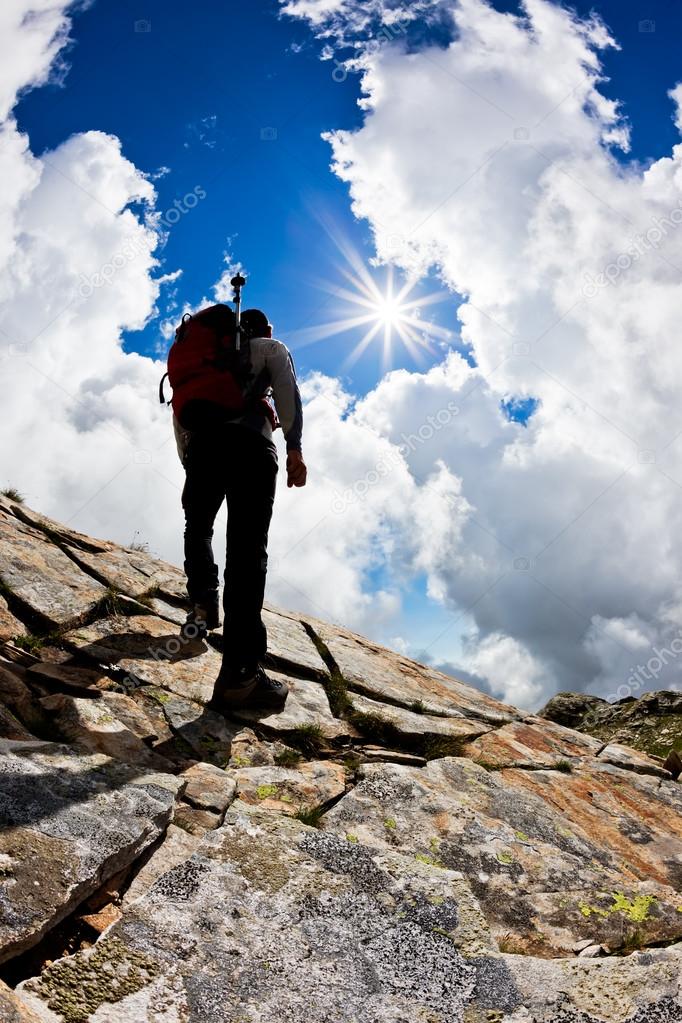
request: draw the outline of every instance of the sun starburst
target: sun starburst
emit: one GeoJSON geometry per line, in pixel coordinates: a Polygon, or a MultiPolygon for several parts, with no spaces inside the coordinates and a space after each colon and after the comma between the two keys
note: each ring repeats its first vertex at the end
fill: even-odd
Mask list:
{"type": "Polygon", "coordinates": [[[330,233],[344,261],[338,266],[340,282],[318,281],[317,286],[338,300],[340,316],[336,319],[302,330],[295,335],[296,346],[301,347],[346,334],[353,340],[353,344],[341,367],[347,369],[353,366],[375,340],[382,344],[382,361],[384,369],[390,368],[395,342],[400,342],[416,362],[424,364],[427,354],[433,355],[435,342],[452,340],[453,333],[422,317],[422,312],[426,307],[453,297],[443,290],[416,297],[412,296],[420,282],[416,277],[406,278],[400,287],[396,287],[396,275],[392,267],[371,271],[350,242],[335,233],[330,233]],[[364,333],[357,339],[358,333],[364,328],[364,333]]]}

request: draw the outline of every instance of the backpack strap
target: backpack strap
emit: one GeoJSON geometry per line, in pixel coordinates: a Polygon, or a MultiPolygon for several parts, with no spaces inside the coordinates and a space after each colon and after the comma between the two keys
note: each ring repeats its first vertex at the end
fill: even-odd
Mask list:
{"type": "Polygon", "coordinates": [[[168,372],[166,372],[161,379],[159,385],[159,401],[161,405],[165,405],[171,403],[166,401],[164,391],[164,383],[168,376],[168,372]]]}

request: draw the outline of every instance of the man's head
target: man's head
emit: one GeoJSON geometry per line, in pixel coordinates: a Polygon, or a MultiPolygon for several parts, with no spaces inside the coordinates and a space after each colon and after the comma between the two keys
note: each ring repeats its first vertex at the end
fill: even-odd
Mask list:
{"type": "Polygon", "coordinates": [[[242,331],[245,337],[250,338],[264,337],[268,338],[272,337],[272,327],[266,315],[262,310],[256,309],[248,309],[243,312],[241,316],[241,325],[242,331]]]}

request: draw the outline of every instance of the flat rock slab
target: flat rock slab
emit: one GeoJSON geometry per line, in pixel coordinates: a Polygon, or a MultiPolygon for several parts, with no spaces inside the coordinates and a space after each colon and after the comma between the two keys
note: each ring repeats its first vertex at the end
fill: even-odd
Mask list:
{"type": "Polygon", "coordinates": [[[682,876],[682,786],[620,769],[595,760],[568,774],[552,771],[504,770],[501,779],[505,786],[524,796],[534,796],[560,813],[566,829],[589,837],[601,851],[601,858],[608,854],[613,864],[620,867],[621,877],[652,881],[679,889],[682,876]]]}
{"type": "Polygon", "coordinates": [[[326,665],[301,622],[264,608],[262,617],[268,633],[268,653],[282,663],[284,668],[301,669],[321,678],[327,677],[329,673],[326,665]]]}
{"type": "Polygon", "coordinates": [[[663,768],[662,764],[642,752],[617,743],[609,743],[599,754],[599,760],[613,765],[644,774],[648,774],[664,778],[669,778],[669,772],[663,768]]]}
{"type": "Polygon", "coordinates": [[[326,645],[343,676],[351,686],[370,698],[396,703],[409,709],[411,704],[418,703],[425,712],[434,711],[455,716],[465,715],[498,724],[516,719],[520,714],[515,708],[505,705],[485,694],[449,676],[411,660],[343,629],[315,622],[315,630],[326,645]]]}
{"type": "Polygon", "coordinates": [[[318,809],[344,794],[346,787],[345,772],[342,765],[327,761],[302,762],[298,767],[290,768],[275,765],[249,768],[233,768],[229,770],[236,783],[236,795],[241,801],[265,810],[294,815],[298,812],[318,809]]]}
{"type": "Polygon", "coordinates": [[[72,557],[89,573],[101,580],[106,586],[114,588],[130,597],[138,597],[155,588],[174,597],[186,597],[186,578],[180,569],[158,559],[146,552],[123,547],[111,541],[99,540],[70,529],[60,523],[34,511],[25,505],[15,505],[12,510],[18,518],[57,539],[69,548],[72,557]]]}
{"type": "Polygon", "coordinates": [[[323,685],[318,682],[296,678],[268,669],[268,676],[285,681],[289,687],[289,694],[283,711],[276,713],[265,713],[261,710],[246,707],[232,712],[231,716],[236,720],[251,723],[257,723],[272,732],[285,734],[307,726],[317,726],[327,739],[346,738],[354,731],[347,722],[334,717],[331,711],[328,698],[323,685]]]}
{"type": "Polygon", "coordinates": [[[54,694],[41,700],[40,705],[55,724],[61,737],[83,749],[93,753],[101,753],[130,765],[140,766],[150,770],[168,771],[170,764],[164,758],[150,749],[143,740],[116,716],[114,706],[100,697],[81,698],[60,694],[54,694]]]}
{"type": "Polygon", "coordinates": [[[223,814],[235,797],[236,787],[236,780],[228,772],[208,763],[199,763],[185,770],[179,777],[186,783],[183,793],[183,799],[197,808],[223,814]]]}
{"type": "Polygon", "coordinates": [[[595,757],[602,748],[602,743],[592,737],[540,718],[530,718],[523,721],[514,722],[487,734],[468,745],[463,752],[473,760],[494,768],[516,766],[533,768],[545,766],[552,767],[563,761],[568,763],[582,757],[595,757]]]}
{"type": "Polygon", "coordinates": [[[77,622],[94,608],[105,594],[105,587],[85,573],[58,547],[47,539],[44,534],[0,511],[0,580],[23,604],[40,617],[47,627],[56,628],[77,622]]]}
{"type": "Polygon", "coordinates": [[[671,794],[656,795],[658,781],[604,765],[574,772],[510,770],[489,772],[465,758],[444,758],[419,769],[390,764],[361,766],[359,783],[325,814],[321,827],[373,847],[396,848],[426,862],[462,871],[498,939],[504,940],[507,951],[544,956],[572,955],[575,942],[588,938],[616,949],[635,941],[654,943],[682,937],[682,922],[675,880],[682,857],[682,815],[671,794]]]}
{"type": "Polygon", "coordinates": [[[106,550],[95,553],[75,549],[72,556],[85,569],[110,586],[132,598],[140,597],[152,591],[178,598],[186,598],[186,578],[180,570],[145,553],[132,551],[118,547],[114,544],[108,544],[106,550]]]}
{"type": "Polygon", "coordinates": [[[78,755],[68,747],[45,743],[0,742],[0,956],[1,963],[36,944],[44,934],[115,873],[128,866],[162,834],[171,817],[178,783],[173,776],[148,774],[114,762],[102,755],[78,755]]]}
{"type": "Polygon", "coordinates": [[[65,635],[64,642],[70,647],[101,663],[116,666],[131,676],[132,684],[145,684],[164,688],[185,699],[204,704],[210,700],[221,663],[221,656],[207,644],[182,642],[178,632],[167,622],[152,615],[111,617],[98,621],[89,626],[73,630],[65,635]]]}
{"type": "Polygon", "coordinates": [[[386,762],[421,767],[426,765],[427,759],[418,755],[398,750],[393,750],[377,745],[356,746],[356,752],[368,762],[372,763],[377,762],[382,763],[386,762]]]}
{"type": "MultiPolygon", "coordinates": [[[[348,694],[353,708],[357,713],[367,716],[374,725],[380,727],[383,722],[387,723],[397,735],[409,741],[422,741],[430,739],[450,739],[455,744],[465,743],[490,730],[491,725],[483,721],[465,717],[441,716],[419,713],[389,704],[379,702],[352,692],[348,694]]],[[[360,720],[355,722],[362,731],[362,724],[360,720]]]]}
{"type": "Polygon", "coordinates": [[[23,623],[12,614],[5,599],[0,594],[0,642],[5,642],[21,635],[25,635],[27,630],[23,623]]]}
{"type": "Polygon", "coordinates": [[[99,691],[112,685],[111,679],[101,670],[86,668],[67,663],[53,663],[40,661],[27,669],[27,678],[46,690],[80,696],[86,691],[99,691]]]}
{"type": "Polygon", "coordinates": [[[507,955],[494,959],[478,959],[477,964],[478,981],[473,1003],[481,1013],[473,1019],[499,1020],[503,1023],[634,1023],[675,1023],[682,1018],[682,945],[667,949],[654,949],[625,956],[594,960],[582,959],[545,960],[526,956],[507,955]]]}
{"type": "Polygon", "coordinates": [[[475,967],[459,953],[472,927],[466,893],[460,897],[456,873],[440,871],[393,853],[376,854],[282,816],[247,811],[234,803],[222,828],[206,836],[195,854],[156,880],[147,895],[127,907],[123,919],[112,927],[93,948],[48,966],[42,976],[21,985],[20,996],[52,1022],[67,1023],[74,989],[81,995],[79,1023],[225,1023],[239,1019],[264,1023],[426,1023],[430,1020],[462,1023],[476,983],[475,967]]]}

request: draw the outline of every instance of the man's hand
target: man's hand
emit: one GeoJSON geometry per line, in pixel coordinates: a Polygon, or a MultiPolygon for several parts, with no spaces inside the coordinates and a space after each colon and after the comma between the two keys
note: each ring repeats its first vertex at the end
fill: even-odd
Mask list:
{"type": "Polygon", "coordinates": [[[289,488],[294,487],[301,487],[305,486],[307,477],[307,468],[300,451],[291,449],[288,453],[286,466],[287,470],[287,484],[289,488]]]}

